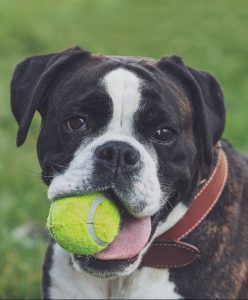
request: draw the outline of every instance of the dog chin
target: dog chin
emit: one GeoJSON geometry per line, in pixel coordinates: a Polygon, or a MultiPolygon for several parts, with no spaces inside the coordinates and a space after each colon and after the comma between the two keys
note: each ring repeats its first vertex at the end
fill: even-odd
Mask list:
{"type": "Polygon", "coordinates": [[[113,279],[125,276],[127,276],[133,272],[138,268],[139,264],[138,265],[139,258],[137,257],[133,259],[129,260],[99,260],[92,256],[91,257],[76,255],[72,255],[71,259],[74,267],[77,271],[82,272],[86,272],[92,276],[104,279],[113,279]]]}

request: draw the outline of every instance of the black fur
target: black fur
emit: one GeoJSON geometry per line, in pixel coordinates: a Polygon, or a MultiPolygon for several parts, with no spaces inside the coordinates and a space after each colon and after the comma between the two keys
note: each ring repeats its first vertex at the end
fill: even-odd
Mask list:
{"type": "Polygon", "coordinates": [[[82,57],[86,57],[90,54],[77,47],[75,48],[69,49],[61,53],[51,54],[43,56],[30,57],[17,66],[11,83],[11,105],[13,113],[19,125],[19,128],[17,138],[17,146],[21,146],[24,142],[33,117],[35,112],[38,110],[44,120],[47,110],[47,95],[51,89],[59,79],[59,75],[65,71],[68,66],[70,67],[77,60],[82,57]]]}
{"type": "Polygon", "coordinates": [[[53,260],[53,246],[54,244],[51,240],[50,244],[47,249],[44,261],[43,268],[42,286],[43,296],[42,294],[42,299],[50,299],[49,292],[49,287],[51,286],[51,282],[49,273],[52,266],[53,260]]]}
{"type": "Polygon", "coordinates": [[[214,77],[207,73],[195,70],[184,65],[183,61],[179,57],[173,56],[162,58],[158,63],[158,67],[173,76],[175,80],[179,80],[188,94],[194,110],[194,126],[199,128],[199,136],[201,140],[205,161],[209,165],[211,165],[213,156],[213,147],[221,137],[223,131],[225,126],[225,115],[224,98],[219,84],[214,77]]]}

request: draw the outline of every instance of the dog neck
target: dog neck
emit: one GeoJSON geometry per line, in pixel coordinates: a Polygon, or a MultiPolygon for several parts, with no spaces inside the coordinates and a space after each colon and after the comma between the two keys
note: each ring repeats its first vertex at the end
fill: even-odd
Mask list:
{"type": "Polygon", "coordinates": [[[188,209],[181,219],[174,225],[156,239],[153,243],[143,259],[143,266],[150,266],[160,268],[176,268],[185,266],[190,264],[198,258],[200,254],[199,249],[194,246],[184,242],[182,240],[190,234],[194,229],[200,225],[217,203],[222,193],[226,183],[228,172],[228,164],[226,156],[220,145],[218,147],[218,157],[216,165],[209,178],[205,182],[192,201],[188,209]]]}

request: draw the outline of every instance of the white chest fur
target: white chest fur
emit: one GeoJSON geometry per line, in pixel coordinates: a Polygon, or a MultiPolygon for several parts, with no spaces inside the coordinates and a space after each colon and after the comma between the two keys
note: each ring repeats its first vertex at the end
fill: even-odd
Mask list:
{"type": "Polygon", "coordinates": [[[51,285],[49,289],[49,295],[51,299],[183,299],[175,290],[175,284],[169,280],[169,270],[160,270],[149,268],[143,268],[134,272],[129,276],[123,278],[111,280],[99,279],[84,273],[78,272],[71,266],[68,253],[66,252],[56,244],[54,246],[53,263],[50,272],[51,285]]]}

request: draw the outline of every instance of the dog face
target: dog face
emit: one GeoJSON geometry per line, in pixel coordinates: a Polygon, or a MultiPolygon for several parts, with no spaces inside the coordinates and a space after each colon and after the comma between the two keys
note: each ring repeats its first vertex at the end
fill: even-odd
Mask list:
{"type": "MultiPolygon", "coordinates": [[[[72,260],[77,269],[82,269],[97,276],[110,277],[126,275],[134,271],[139,265],[142,257],[155,237],[185,212],[196,185],[208,171],[211,166],[213,155],[213,146],[219,139],[224,127],[224,109],[222,93],[216,80],[208,74],[187,68],[178,57],[163,58],[159,61],[144,58],[108,57],[93,55],[79,48],[73,48],[57,54],[29,58],[17,66],[11,85],[12,110],[20,126],[16,144],[21,145],[25,140],[31,121],[36,110],[40,112],[42,119],[37,146],[38,156],[42,170],[42,178],[48,186],[48,197],[51,199],[100,191],[115,201],[120,209],[125,223],[135,223],[132,229],[139,228],[138,236],[144,237],[139,249],[130,244],[128,250],[120,250],[113,256],[108,256],[108,251],[102,256],[89,257],[73,255],[72,260]]],[[[137,233],[132,242],[139,244],[137,233]]]]}
{"type": "MultiPolygon", "coordinates": [[[[66,95],[57,95],[56,99],[65,97],[64,105],[58,102],[59,109],[57,113],[59,114],[60,132],[63,142],[66,146],[72,144],[75,151],[68,150],[74,155],[65,171],[53,179],[49,187],[48,194],[50,199],[70,194],[83,194],[87,192],[100,191],[111,189],[122,199],[122,203],[129,212],[137,217],[142,217],[153,214],[161,207],[161,191],[157,173],[157,159],[153,149],[150,144],[139,141],[137,136],[142,134],[138,128],[144,116],[141,108],[146,109],[146,102],[142,98],[140,89],[143,83],[141,79],[132,71],[114,66],[113,70],[99,71],[100,76],[95,77],[91,83],[87,78],[77,77],[66,87],[66,95]],[[77,91],[75,97],[71,98],[73,90],[77,91]],[[81,84],[82,90],[78,88],[81,84]],[[93,88],[88,89],[89,85],[93,88]]],[[[39,143],[43,143],[42,134],[39,143]]],[[[144,135],[139,138],[144,140],[144,135]]]]}

